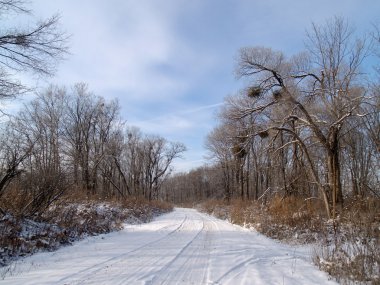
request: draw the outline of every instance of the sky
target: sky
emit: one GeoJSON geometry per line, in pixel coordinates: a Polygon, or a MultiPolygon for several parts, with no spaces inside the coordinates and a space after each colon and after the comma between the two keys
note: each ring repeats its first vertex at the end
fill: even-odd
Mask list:
{"type": "Polygon", "coordinates": [[[225,97],[237,93],[245,84],[237,79],[234,74],[237,54],[241,47],[252,46],[264,46],[283,51],[288,56],[303,50],[306,30],[310,28],[312,22],[322,24],[331,17],[340,16],[347,18],[359,33],[370,29],[373,24],[380,23],[380,1],[376,0],[216,0],[72,0],[31,0],[30,5],[36,18],[45,18],[57,13],[61,15],[61,28],[70,34],[70,54],[59,66],[55,76],[39,83],[41,89],[51,83],[69,87],[78,82],[86,82],[94,93],[107,99],[118,98],[121,108],[121,115],[128,125],[140,128],[143,133],[163,136],[170,141],[184,142],[188,150],[183,154],[183,158],[175,162],[175,171],[186,171],[207,163],[204,144],[206,136],[218,124],[215,116],[225,97]]]}

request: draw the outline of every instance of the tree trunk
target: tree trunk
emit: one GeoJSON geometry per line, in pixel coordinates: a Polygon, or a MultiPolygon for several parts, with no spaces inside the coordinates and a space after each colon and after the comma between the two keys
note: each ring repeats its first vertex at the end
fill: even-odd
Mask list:
{"type": "Polygon", "coordinates": [[[256,201],[258,200],[259,184],[259,173],[257,169],[255,171],[255,179],[254,194],[254,200],[256,201]]]}
{"type": "Polygon", "coordinates": [[[223,168],[224,174],[225,194],[225,198],[227,202],[229,202],[231,198],[230,185],[230,180],[229,175],[230,177],[229,171],[228,162],[226,162],[223,168]]]}
{"type": "Polygon", "coordinates": [[[340,171],[339,152],[337,147],[334,147],[328,151],[328,180],[332,195],[332,202],[333,210],[332,208],[333,214],[333,218],[337,217],[336,216],[337,211],[342,209],[343,205],[343,199],[341,183],[340,171]]]}
{"type": "Polygon", "coordinates": [[[240,183],[241,199],[243,200],[245,199],[244,194],[245,196],[244,189],[244,177],[243,170],[239,171],[241,172],[240,175],[240,183]]]}

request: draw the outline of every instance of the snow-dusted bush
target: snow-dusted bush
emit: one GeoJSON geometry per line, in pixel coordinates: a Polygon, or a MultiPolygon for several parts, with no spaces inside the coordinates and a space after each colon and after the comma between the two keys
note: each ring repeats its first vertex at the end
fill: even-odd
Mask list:
{"type": "Polygon", "coordinates": [[[326,228],[329,228],[327,239],[316,247],[313,257],[314,262],[322,269],[330,274],[343,284],[348,284],[358,282],[365,284],[380,284],[380,200],[371,198],[357,198],[349,200],[343,212],[336,221],[331,220],[326,222],[326,228]]]}

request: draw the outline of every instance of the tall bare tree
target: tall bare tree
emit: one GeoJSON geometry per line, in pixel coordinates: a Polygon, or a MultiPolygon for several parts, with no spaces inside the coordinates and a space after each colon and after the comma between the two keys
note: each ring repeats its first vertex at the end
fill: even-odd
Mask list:
{"type": "MultiPolygon", "coordinates": [[[[18,80],[14,74],[17,72],[27,72],[41,76],[49,76],[54,74],[58,63],[68,52],[68,35],[60,29],[59,22],[59,14],[24,27],[7,27],[3,24],[0,33],[0,99],[12,98],[31,89],[18,80]]],[[[1,23],[6,15],[18,17],[23,15],[30,16],[32,15],[31,11],[26,7],[26,1],[18,0],[4,0],[0,2],[0,21],[1,23]]]]}
{"type": "Polygon", "coordinates": [[[282,53],[264,47],[245,48],[241,49],[237,72],[239,76],[251,78],[253,84],[247,89],[248,94],[257,99],[254,107],[241,110],[240,118],[253,114],[259,115],[263,118],[260,131],[256,135],[271,134],[275,137],[282,133],[288,133],[301,148],[306,157],[315,181],[318,185],[326,205],[326,212],[330,215],[330,209],[329,196],[333,207],[332,214],[335,215],[336,207],[341,207],[343,200],[340,171],[341,167],[339,158],[340,154],[341,130],[350,117],[361,116],[359,107],[366,98],[364,90],[360,86],[360,67],[368,52],[365,40],[355,39],[352,31],[346,21],[340,18],[334,18],[323,26],[318,26],[314,24],[311,31],[308,35],[307,51],[288,60],[282,53]],[[323,183],[311,155],[309,145],[316,141],[324,151],[328,176],[327,183],[323,183]]]}

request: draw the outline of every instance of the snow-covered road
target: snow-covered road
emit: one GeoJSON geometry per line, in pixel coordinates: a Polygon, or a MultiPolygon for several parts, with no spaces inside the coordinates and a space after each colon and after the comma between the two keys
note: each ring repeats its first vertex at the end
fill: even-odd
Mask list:
{"type": "MultiPolygon", "coordinates": [[[[0,284],[148,284],[287,284],[337,284],[328,280],[327,275],[314,267],[309,259],[309,253],[307,248],[288,246],[271,240],[259,234],[198,212],[192,209],[183,209],[179,208],[171,213],[161,216],[151,223],[139,225],[126,225],[124,230],[105,235],[90,238],[63,248],[55,252],[37,254],[27,258],[8,268],[9,271],[4,280],[0,280],[0,284]]],[[[4,274],[5,267],[0,273],[4,274]]]]}

